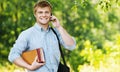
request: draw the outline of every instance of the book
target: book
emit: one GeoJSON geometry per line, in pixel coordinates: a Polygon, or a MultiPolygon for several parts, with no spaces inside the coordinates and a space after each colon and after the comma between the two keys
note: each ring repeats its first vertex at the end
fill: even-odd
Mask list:
{"type": "Polygon", "coordinates": [[[29,64],[31,65],[35,59],[37,55],[37,62],[42,63],[44,63],[45,62],[44,53],[42,48],[38,48],[33,50],[23,52],[21,56],[22,56],[23,60],[24,60],[29,64]]]}

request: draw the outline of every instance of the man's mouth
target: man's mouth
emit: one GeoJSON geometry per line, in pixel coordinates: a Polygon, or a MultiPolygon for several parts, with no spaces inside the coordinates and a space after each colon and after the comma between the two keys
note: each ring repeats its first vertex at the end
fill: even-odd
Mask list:
{"type": "Polygon", "coordinates": [[[48,20],[48,18],[39,18],[42,20],[48,20]]]}

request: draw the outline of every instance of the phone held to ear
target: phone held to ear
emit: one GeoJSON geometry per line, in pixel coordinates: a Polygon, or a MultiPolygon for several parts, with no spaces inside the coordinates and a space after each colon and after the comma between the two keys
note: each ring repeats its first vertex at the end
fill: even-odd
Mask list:
{"type": "Polygon", "coordinates": [[[57,19],[52,19],[52,18],[51,16],[50,21],[55,21],[57,19]]]}
{"type": "Polygon", "coordinates": [[[56,19],[51,18],[53,17],[51,13],[51,16],[50,21],[55,21],[56,19]]]}

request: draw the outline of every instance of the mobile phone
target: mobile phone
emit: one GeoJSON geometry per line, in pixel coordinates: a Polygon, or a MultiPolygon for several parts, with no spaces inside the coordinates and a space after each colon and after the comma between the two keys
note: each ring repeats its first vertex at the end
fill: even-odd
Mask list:
{"type": "Polygon", "coordinates": [[[50,21],[55,21],[57,19],[52,19],[52,12],[51,15],[50,21]]]}
{"type": "Polygon", "coordinates": [[[51,14],[50,21],[52,21],[52,12],[51,14]]]}

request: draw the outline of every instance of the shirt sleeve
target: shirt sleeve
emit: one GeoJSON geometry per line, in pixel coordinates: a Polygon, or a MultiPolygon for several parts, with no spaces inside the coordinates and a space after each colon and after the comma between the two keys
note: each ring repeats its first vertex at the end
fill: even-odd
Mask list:
{"type": "Polygon", "coordinates": [[[58,38],[59,36],[60,43],[63,47],[69,50],[73,50],[74,49],[76,45],[76,41],[74,37],[71,38],[74,40],[74,44],[71,46],[65,44],[62,38],[62,37],[57,29],[55,27],[55,30],[57,34],[58,38]]]}
{"type": "Polygon", "coordinates": [[[11,62],[13,62],[16,58],[20,57],[21,53],[25,50],[26,50],[27,46],[27,36],[25,32],[22,32],[19,36],[14,45],[13,44],[13,49],[12,47],[8,56],[8,60],[11,62]]]}

